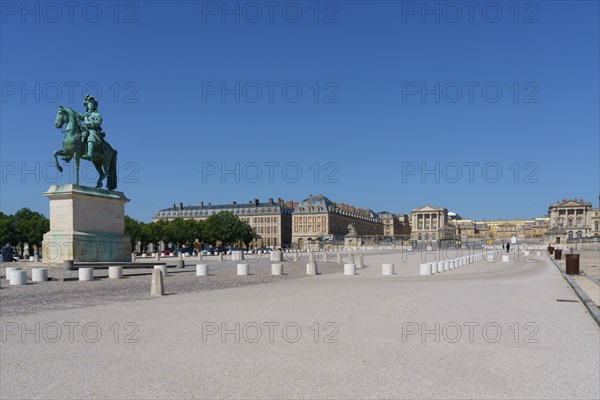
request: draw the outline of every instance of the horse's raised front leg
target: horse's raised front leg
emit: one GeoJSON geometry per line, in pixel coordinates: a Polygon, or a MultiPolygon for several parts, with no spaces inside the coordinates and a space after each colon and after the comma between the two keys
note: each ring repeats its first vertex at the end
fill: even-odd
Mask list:
{"type": "Polygon", "coordinates": [[[79,171],[80,159],[81,157],[79,153],[75,153],[75,157],[74,155],[75,161],[75,185],[79,185],[79,171]]]}
{"type": "Polygon", "coordinates": [[[58,171],[62,173],[63,171],[63,169],[61,165],[60,167],[58,160],[58,156],[64,157],[67,154],[63,151],[65,150],[58,150],[53,153],[53,155],[55,160],[55,164],[58,171]]]}

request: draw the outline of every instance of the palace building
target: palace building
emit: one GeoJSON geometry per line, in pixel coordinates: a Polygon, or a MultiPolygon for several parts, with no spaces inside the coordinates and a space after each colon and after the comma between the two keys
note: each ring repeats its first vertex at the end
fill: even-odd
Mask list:
{"type": "Polygon", "coordinates": [[[307,244],[324,240],[341,240],[349,232],[348,228],[350,224],[354,225],[357,234],[363,236],[382,236],[384,231],[383,224],[377,214],[371,210],[358,208],[344,204],[334,202],[322,195],[310,195],[298,203],[293,212],[293,224],[292,240],[293,246],[302,249],[307,248],[307,244]]]}
{"type": "MultiPolygon", "coordinates": [[[[428,243],[435,242],[442,239],[447,239],[449,222],[448,209],[427,205],[420,208],[413,209],[411,213],[411,240],[418,242],[423,242],[428,243]]],[[[452,230],[453,234],[455,231],[453,228],[452,230]]],[[[453,238],[456,239],[455,234],[453,238]]]]}
{"type": "Polygon", "coordinates": [[[564,199],[550,205],[548,210],[550,230],[545,234],[545,242],[552,243],[566,243],[570,240],[575,239],[580,239],[600,236],[600,208],[592,208],[592,204],[581,199],[577,200],[576,199],[570,200],[564,199]]]}
{"type": "Polygon", "coordinates": [[[161,220],[172,220],[178,218],[204,220],[213,215],[223,211],[230,212],[249,224],[254,229],[258,237],[253,244],[256,248],[265,246],[276,248],[289,246],[291,243],[293,202],[285,203],[280,197],[275,204],[272,198],[265,203],[261,203],[258,199],[250,200],[247,204],[234,202],[229,204],[213,205],[209,202],[206,206],[203,202],[196,206],[185,206],[181,203],[172,207],[158,211],[153,218],[154,222],[161,220]]]}

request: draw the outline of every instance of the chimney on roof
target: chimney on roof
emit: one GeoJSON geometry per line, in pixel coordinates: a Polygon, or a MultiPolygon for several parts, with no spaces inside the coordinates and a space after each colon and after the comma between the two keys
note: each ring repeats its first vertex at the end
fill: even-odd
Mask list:
{"type": "Polygon", "coordinates": [[[274,203],[273,198],[269,198],[268,203],[269,205],[273,205],[274,203]]]}
{"type": "Polygon", "coordinates": [[[235,205],[238,203],[235,201],[233,201],[232,204],[235,205]]]}
{"type": "Polygon", "coordinates": [[[179,204],[179,210],[182,210],[183,208],[183,204],[181,201],[179,204]]]}
{"type": "Polygon", "coordinates": [[[175,203],[173,203],[173,209],[176,209],[177,208],[175,203]]]}
{"type": "Polygon", "coordinates": [[[208,204],[208,206],[211,206],[212,205],[210,201],[208,204]]]}
{"type": "Polygon", "coordinates": [[[256,208],[259,204],[259,200],[258,199],[254,199],[254,205],[256,208]]]}
{"type": "Polygon", "coordinates": [[[204,209],[204,203],[205,202],[201,201],[200,208],[203,209],[204,209]]]}

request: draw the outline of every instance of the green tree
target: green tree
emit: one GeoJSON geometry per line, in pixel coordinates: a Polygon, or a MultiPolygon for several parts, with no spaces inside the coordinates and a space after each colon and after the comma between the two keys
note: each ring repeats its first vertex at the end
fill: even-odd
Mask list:
{"type": "Polygon", "coordinates": [[[229,212],[224,211],[217,214],[211,215],[206,221],[206,225],[205,225],[208,241],[215,245],[219,242],[226,245],[230,244],[234,244],[237,240],[236,230],[239,218],[229,212]]]}
{"type": "Polygon", "coordinates": [[[257,235],[253,228],[252,228],[248,222],[240,220],[240,225],[238,229],[238,240],[242,242],[248,247],[253,240],[257,238],[257,235]]]}
{"type": "Polygon", "coordinates": [[[205,222],[204,231],[207,241],[214,245],[218,242],[227,245],[231,245],[240,242],[244,243],[247,246],[255,239],[256,235],[254,231],[247,222],[242,221],[232,213],[224,211],[209,217],[205,222]]]}
{"type": "Polygon", "coordinates": [[[13,217],[11,215],[7,215],[0,211],[0,246],[3,246],[8,243],[12,245],[16,245],[18,241],[16,240],[13,217]]]}
{"type": "Polygon", "coordinates": [[[142,242],[142,246],[144,246],[144,230],[143,223],[135,219],[125,215],[125,234],[131,239],[132,248],[135,248],[135,244],[138,242],[142,242]]]}
{"type": "Polygon", "coordinates": [[[167,232],[169,224],[168,221],[161,220],[156,222],[145,224],[142,229],[143,229],[143,235],[145,243],[153,243],[158,245],[158,242],[163,241],[168,242],[167,237],[167,232]]]}
{"type": "Polygon", "coordinates": [[[27,242],[30,246],[34,244],[41,245],[44,234],[50,230],[50,226],[49,221],[43,214],[33,211],[28,208],[22,208],[14,214],[13,218],[16,240],[22,243],[27,242]]]}

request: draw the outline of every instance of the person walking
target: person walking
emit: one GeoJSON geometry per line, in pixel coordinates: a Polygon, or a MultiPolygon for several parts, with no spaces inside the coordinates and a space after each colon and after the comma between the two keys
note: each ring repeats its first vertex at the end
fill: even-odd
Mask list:
{"type": "Polygon", "coordinates": [[[508,254],[510,247],[510,243],[507,243],[506,246],[506,251],[508,254]]]}

